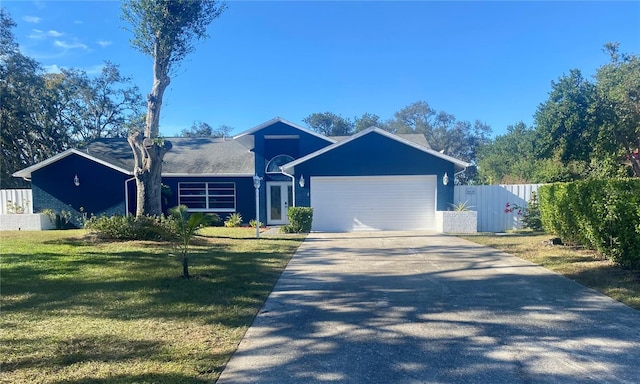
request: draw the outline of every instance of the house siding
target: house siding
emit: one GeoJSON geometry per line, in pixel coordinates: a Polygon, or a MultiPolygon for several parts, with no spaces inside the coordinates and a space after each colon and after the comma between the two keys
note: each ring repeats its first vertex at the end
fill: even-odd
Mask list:
{"type": "Polygon", "coordinates": [[[296,175],[303,174],[306,180],[305,192],[296,195],[296,204],[300,206],[310,206],[309,196],[314,190],[309,176],[369,176],[402,175],[436,175],[437,185],[437,210],[447,210],[453,200],[453,185],[454,165],[450,162],[377,133],[370,133],[327,152],[296,166],[296,175]],[[443,185],[442,177],[446,171],[450,180],[447,186],[443,185]]]}
{"type": "Polygon", "coordinates": [[[51,209],[58,214],[63,210],[72,212],[71,223],[78,227],[82,225],[82,211],[89,216],[125,214],[124,191],[124,181],[130,176],[75,154],[72,154],[60,160],[36,171],[32,175],[33,205],[34,212],[41,212],[45,209],[51,209]],[[73,180],[76,174],[80,181],[80,186],[75,186],[73,180]]]}

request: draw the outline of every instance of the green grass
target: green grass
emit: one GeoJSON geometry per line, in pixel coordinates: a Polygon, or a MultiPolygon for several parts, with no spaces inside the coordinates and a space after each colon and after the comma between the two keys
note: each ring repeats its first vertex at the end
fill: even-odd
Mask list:
{"type": "Polygon", "coordinates": [[[514,234],[502,235],[485,234],[464,237],[468,240],[497,249],[529,261],[561,274],[571,279],[596,290],[614,299],[640,310],[640,271],[624,269],[599,256],[594,252],[576,247],[552,245],[545,244],[553,236],[544,234],[528,233],[512,233],[514,234]]]}
{"type": "Polygon", "coordinates": [[[174,254],[174,247],[168,243],[130,241],[126,242],[95,241],[84,231],[0,232],[1,309],[0,318],[0,383],[209,383],[215,381],[292,255],[305,237],[301,235],[256,240],[254,228],[205,228],[196,239],[190,264],[191,280],[181,279],[181,261],[174,254]]]}

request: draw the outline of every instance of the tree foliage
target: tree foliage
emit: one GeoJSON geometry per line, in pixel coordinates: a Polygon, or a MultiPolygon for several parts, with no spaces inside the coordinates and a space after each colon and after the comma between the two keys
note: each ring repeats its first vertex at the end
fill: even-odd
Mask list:
{"type": "Polygon", "coordinates": [[[117,65],[107,62],[99,76],[91,78],[83,71],[75,69],[64,69],[59,73],[45,73],[37,61],[22,54],[12,32],[15,25],[9,14],[1,9],[0,32],[0,112],[1,146],[0,183],[3,188],[27,186],[23,181],[13,178],[11,174],[72,147],[82,146],[89,140],[100,137],[124,136],[132,122],[137,118],[141,103],[141,97],[136,87],[129,85],[130,79],[120,75],[117,65]]]}
{"type": "Polygon", "coordinates": [[[172,148],[171,143],[159,137],[159,123],[164,93],[170,82],[170,76],[180,62],[194,50],[194,42],[207,37],[207,26],[223,12],[226,6],[214,0],[195,1],[191,0],[129,0],[122,4],[122,17],[129,24],[132,35],[131,44],[141,52],[153,59],[153,86],[147,98],[147,113],[144,129],[137,128],[129,136],[128,140],[134,154],[137,195],[137,217],[147,214],[158,215],[162,214],[161,201],[161,183],[162,161],[166,152],[172,148]]]}
{"type": "Polygon", "coordinates": [[[208,124],[200,121],[195,121],[189,129],[183,129],[179,136],[184,137],[205,137],[224,138],[229,136],[234,128],[224,124],[215,129],[208,124]]]}
{"type": "Polygon", "coordinates": [[[540,105],[535,115],[537,139],[539,146],[538,158],[557,158],[564,166],[573,162],[583,169],[583,177],[592,176],[606,177],[619,176],[631,176],[640,177],[640,160],[637,155],[640,148],[640,59],[635,55],[618,54],[618,45],[610,43],[605,48],[612,60],[599,68],[593,82],[584,78],[579,70],[575,69],[552,84],[552,88],[548,100],[540,105]]]}
{"type": "Polygon", "coordinates": [[[326,112],[322,113],[313,113],[302,120],[313,130],[327,136],[347,136],[353,134],[354,130],[354,123],[349,119],[335,114],[331,112],[326,112]]]}

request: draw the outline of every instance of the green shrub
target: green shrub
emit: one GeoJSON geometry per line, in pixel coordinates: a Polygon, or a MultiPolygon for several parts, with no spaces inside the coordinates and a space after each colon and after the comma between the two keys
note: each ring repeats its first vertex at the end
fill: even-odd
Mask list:
{"type": "Polygon", "coordinates": [[[223,225],[223,222],[219,215],[215,213],[208,213],[204,215],[204,219],[206,224],[206,226],[218,227],[223,225]]]}
{"type": "Polygon", "coordinates": [[[286,233],[307,233],[311,231],[313,215],[313,208],[309,207],[289,207],[288,213],[289,225],[283,226],[281,230],[286,233]]]}
{"type": "Polygon", "coordinates": [[[42,211],[42,214],[46,215],[49,219],[51,223],[55,226],[55,228],[59,230],[72,228],[74,226],[70,223],[72,215],[70,211],[62,210],[58,213],[52,210],[47,208],[42,211]]]}
{"type": "Polygon", "coordinates": [[[175,240],[177,233],[176,219],[169,217],[142,216],[140,217],[116,215],[114,216],[108,216],[92,217],[86,221],[85,228],[96,233],[100,238],[123,240],[175,240]]]}
{"type": "Polygon", "coordinates": [[[543,186],[539,189],[541,218],[545,230],[562,238],[566,242],[579,244],[597,251],[611,260],[626,267],[640,268],[640,207],[640,179],[614,179],[598,180],[594,179],[568,183],[560,183],[543,186]]]}
{"type": "Polygon", "coordinates": [[[522,218],[523,227],[530,229],[534,231],[543,231],[542,223],[540,215],[540,211],[539,204],[536,192],[533,191],[531,197],[526,207],[522,207],[516,204],[512,204],[507,202],[505,206],[505,213],[517,212],[518,217],[522,218]]]}
{"type": "MultiPolygon", "coordinates": [[[[249,223],[250,227],[255,228],[256,228],[256,223],[257,223],[255,219],[251,219],[249,223]]],[[[261,222],[259,222],[259,227],[264,227],[264,224],[261,222]]]]}
{"type": "Polygon", "coordinates": [[[243,220],[241,215],[238,213],[232,213],[234,214],[230,214],[224,222],[224,226],[227,227],[237,227],[241,225],[243,220]]]}

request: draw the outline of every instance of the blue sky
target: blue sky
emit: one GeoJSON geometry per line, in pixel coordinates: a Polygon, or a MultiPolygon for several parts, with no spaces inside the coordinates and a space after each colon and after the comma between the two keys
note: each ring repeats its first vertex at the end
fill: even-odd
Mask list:
{"type": "MultiPolygon", "coordinates": [[[[453,114],[460,120],[480,120],[490,125],[495,135],[503,134],[508,126],[521,121],[531,125],[537,105],[546,100],[552,81],[576,67],[589,77],[609,59],[601,50],[605,42],[620,42],[622,52],[640,54],[640,2],[478,2],[280,1],[229,1],[227,11],[209,27],[210,39],[197,44],[196,50],[179,67],[166,93],[161,118],[161,133],[167,136],[175,135],[195,121],[203,121],[215,127],[224,124],[234,127],[236,134],[278,116],[303,125],[302,119],[312,113],[329,111],[350,118],[372,112],[385,120],[393,117],[393,113],[416,101],[425,100],[434,108],[453,114]]],[[[120,17],[120,1],[20,1],[4,0],[0,3],[18,24],[14,32],[23,52],[50,70],[61,67],[79,68],[91,73],[98,71],[106,59],[118,64],[123,74],[132,77],[144,94],[149,92],[152,80],[151,59],[134,50],[129,44],[130,35],[120,17]]]]}

